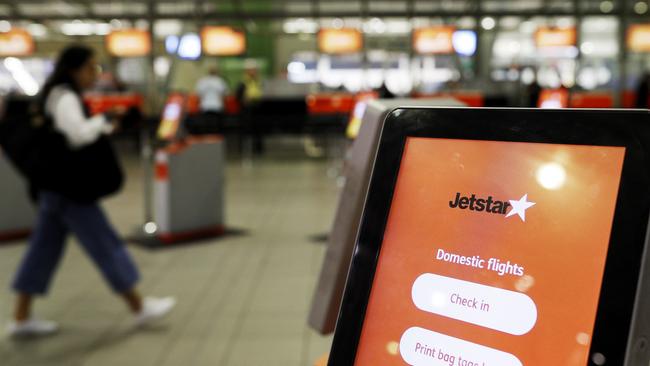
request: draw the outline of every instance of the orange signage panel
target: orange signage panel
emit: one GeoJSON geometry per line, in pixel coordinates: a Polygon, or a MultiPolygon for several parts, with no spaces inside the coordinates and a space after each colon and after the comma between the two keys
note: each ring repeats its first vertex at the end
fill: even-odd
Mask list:
{"type": "Polygon", "coordinates": [[[363,40],[362,33],[355,29],[347,28],[345,29],[322,29],[318,34],[318,45],[320,52],[332,54],[341,54],[358,52],[362,50],[363,44],[363,40]]]}
{"type": "Polygon", "coordinates": [[[202,47],[205,54],[215,56],[235,56],[244,54],[246,50],[246,38],[244,32],[235,29],[231,27],[223,26],[207,26],[202,29],[201,33],[202,47]]]}
{"type": "Polygon", "coordinates": [[[15,28],[7,32],[0,33],[0,57],[21,56],[29,56],[34,52],[35,46],[32,36],[26,31],[22,29],[17,29],[15,28]]]}
{"type": "Polygon", "coordinates": [[[635,52],[650,52],[650,24],[636,24],[630,26],[628,30],[627,37],[627,46],[630,51],[635,52]]]}
{"type": "Polygon", "coordinates": [[[120,30],[112,32],[106,36],[106,44],[108,52],[113,56],[124,57],[135,57],[148,55],[151,51],[152,47],[149,32],[143,30],[132,29],[128,30],[120,30]]]}
{"type": "Polygon", "coordinates": [[[590,350],[625,153],[623,147],[442,139],[410,137],[406,140],[384,232],[359,343],[355,365],[510,366],[576,366],[589,364],[590,350]],[[549,185],[551,179],[550,166],[558,167],[562,178],[549,185]],[[590,197],[586,190],[598,193],[597,199],[590,197]]]}
{"type": "Polygon", "coordinates": [[[413,49],[420,54],[449,54],[454,52],[454,49],[452,39],[455,28],[450,26],[441,26],[437,27],[432,27],[416,29],[413,33],[413,49]]]}
{"type": "Polygon", "coordinates": [[[576,29],[575,27],[563,28],[558,28],[540,27],[535,34],[535,43],[538,48],[545,48],[564,47],[575,46],[577,38],[576,29]]]}

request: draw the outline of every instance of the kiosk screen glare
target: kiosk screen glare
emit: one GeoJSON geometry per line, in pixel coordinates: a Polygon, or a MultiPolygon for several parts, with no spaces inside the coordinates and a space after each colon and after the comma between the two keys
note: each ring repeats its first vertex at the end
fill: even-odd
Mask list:
{"type": "Polygon", "coordinates": [[[586,366],[595,319],[625,151],[622,147],[589,146],[416,138],[408,138],[405,147],[363,326],[355,363],[360,365],[511,366],[557,365],[586,366]]]}

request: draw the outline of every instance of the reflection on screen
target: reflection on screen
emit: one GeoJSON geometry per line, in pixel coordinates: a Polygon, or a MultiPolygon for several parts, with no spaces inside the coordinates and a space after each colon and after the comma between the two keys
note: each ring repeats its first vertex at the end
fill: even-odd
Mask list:
{"type": "Polygon", "coordinates": [[[416,138],[409,138],[405,147],[357,353],[356,365],[520,366],[525,365],[586,365],[591,342],[625,149],[620,147],[587,146],[416,138]]]}

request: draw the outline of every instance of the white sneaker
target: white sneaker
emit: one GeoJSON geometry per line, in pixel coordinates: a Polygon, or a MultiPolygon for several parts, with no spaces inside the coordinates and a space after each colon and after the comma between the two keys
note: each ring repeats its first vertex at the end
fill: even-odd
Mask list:
{"type": "Polygon", "coordinates": [[[30,337],[45,336],[53,334],[57,332],[59,328],[58,324],[54,322],[35,319],[30,319],[22,322],[13,321],[7,325],[6,331],[8,336],[13,338],[24,337],[30,337]]]}
{"type": "Polygon", "coordinates": [[[137,326],[142,326],[156,321],[164,317],[173,309],[176,304],[175,298],[171,297],[160,298],[146,297],[143,301],[142,308],[139,314],[136,315],[135,322],[137,326]]]}

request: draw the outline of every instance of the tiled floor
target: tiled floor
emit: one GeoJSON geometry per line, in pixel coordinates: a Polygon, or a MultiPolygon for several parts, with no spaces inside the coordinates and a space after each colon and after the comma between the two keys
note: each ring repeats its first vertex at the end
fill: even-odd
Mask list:
{"type": "MultiPolygon", "coordinates": [[[[0,337],[0,366],[66,365],[113,366],[263,365],[272,366],[309,365],[329,349],[331,338],[320,336],[305,325],[311,299],[325,248],[323,244],[313,242],[309,236],[325,233],[329,228],[337,199],[335,179],[327,176],[332,162],[285,157],[256,160],[250,166],[233,159],[227,167],[227,225],[245,231],[244,235],[230,236],[203,244],[152,251],[129,246],[143,274],[142,293],[158,295],[174,295],[180,303],[167,321],[152,329],[133,331],[130,316],[122,303],[110,293],[95,269],[72,239],[50,295],[37,303],[36,311],[39,316],[60,322],[63,331],[56,336],[42,340],[16,342],[0,337]]],[[[124,191],[104,204],[119,232],[129,233],[142,218],[141,171],[135,158],[126,159],[130,179],[124,191]]],[[[5,324],[9,319],[13,297],[8,288],[25,247],[20,244],[0,247],[0,287],[4,289],[0,298],[0,323],[5,324]]]]}

